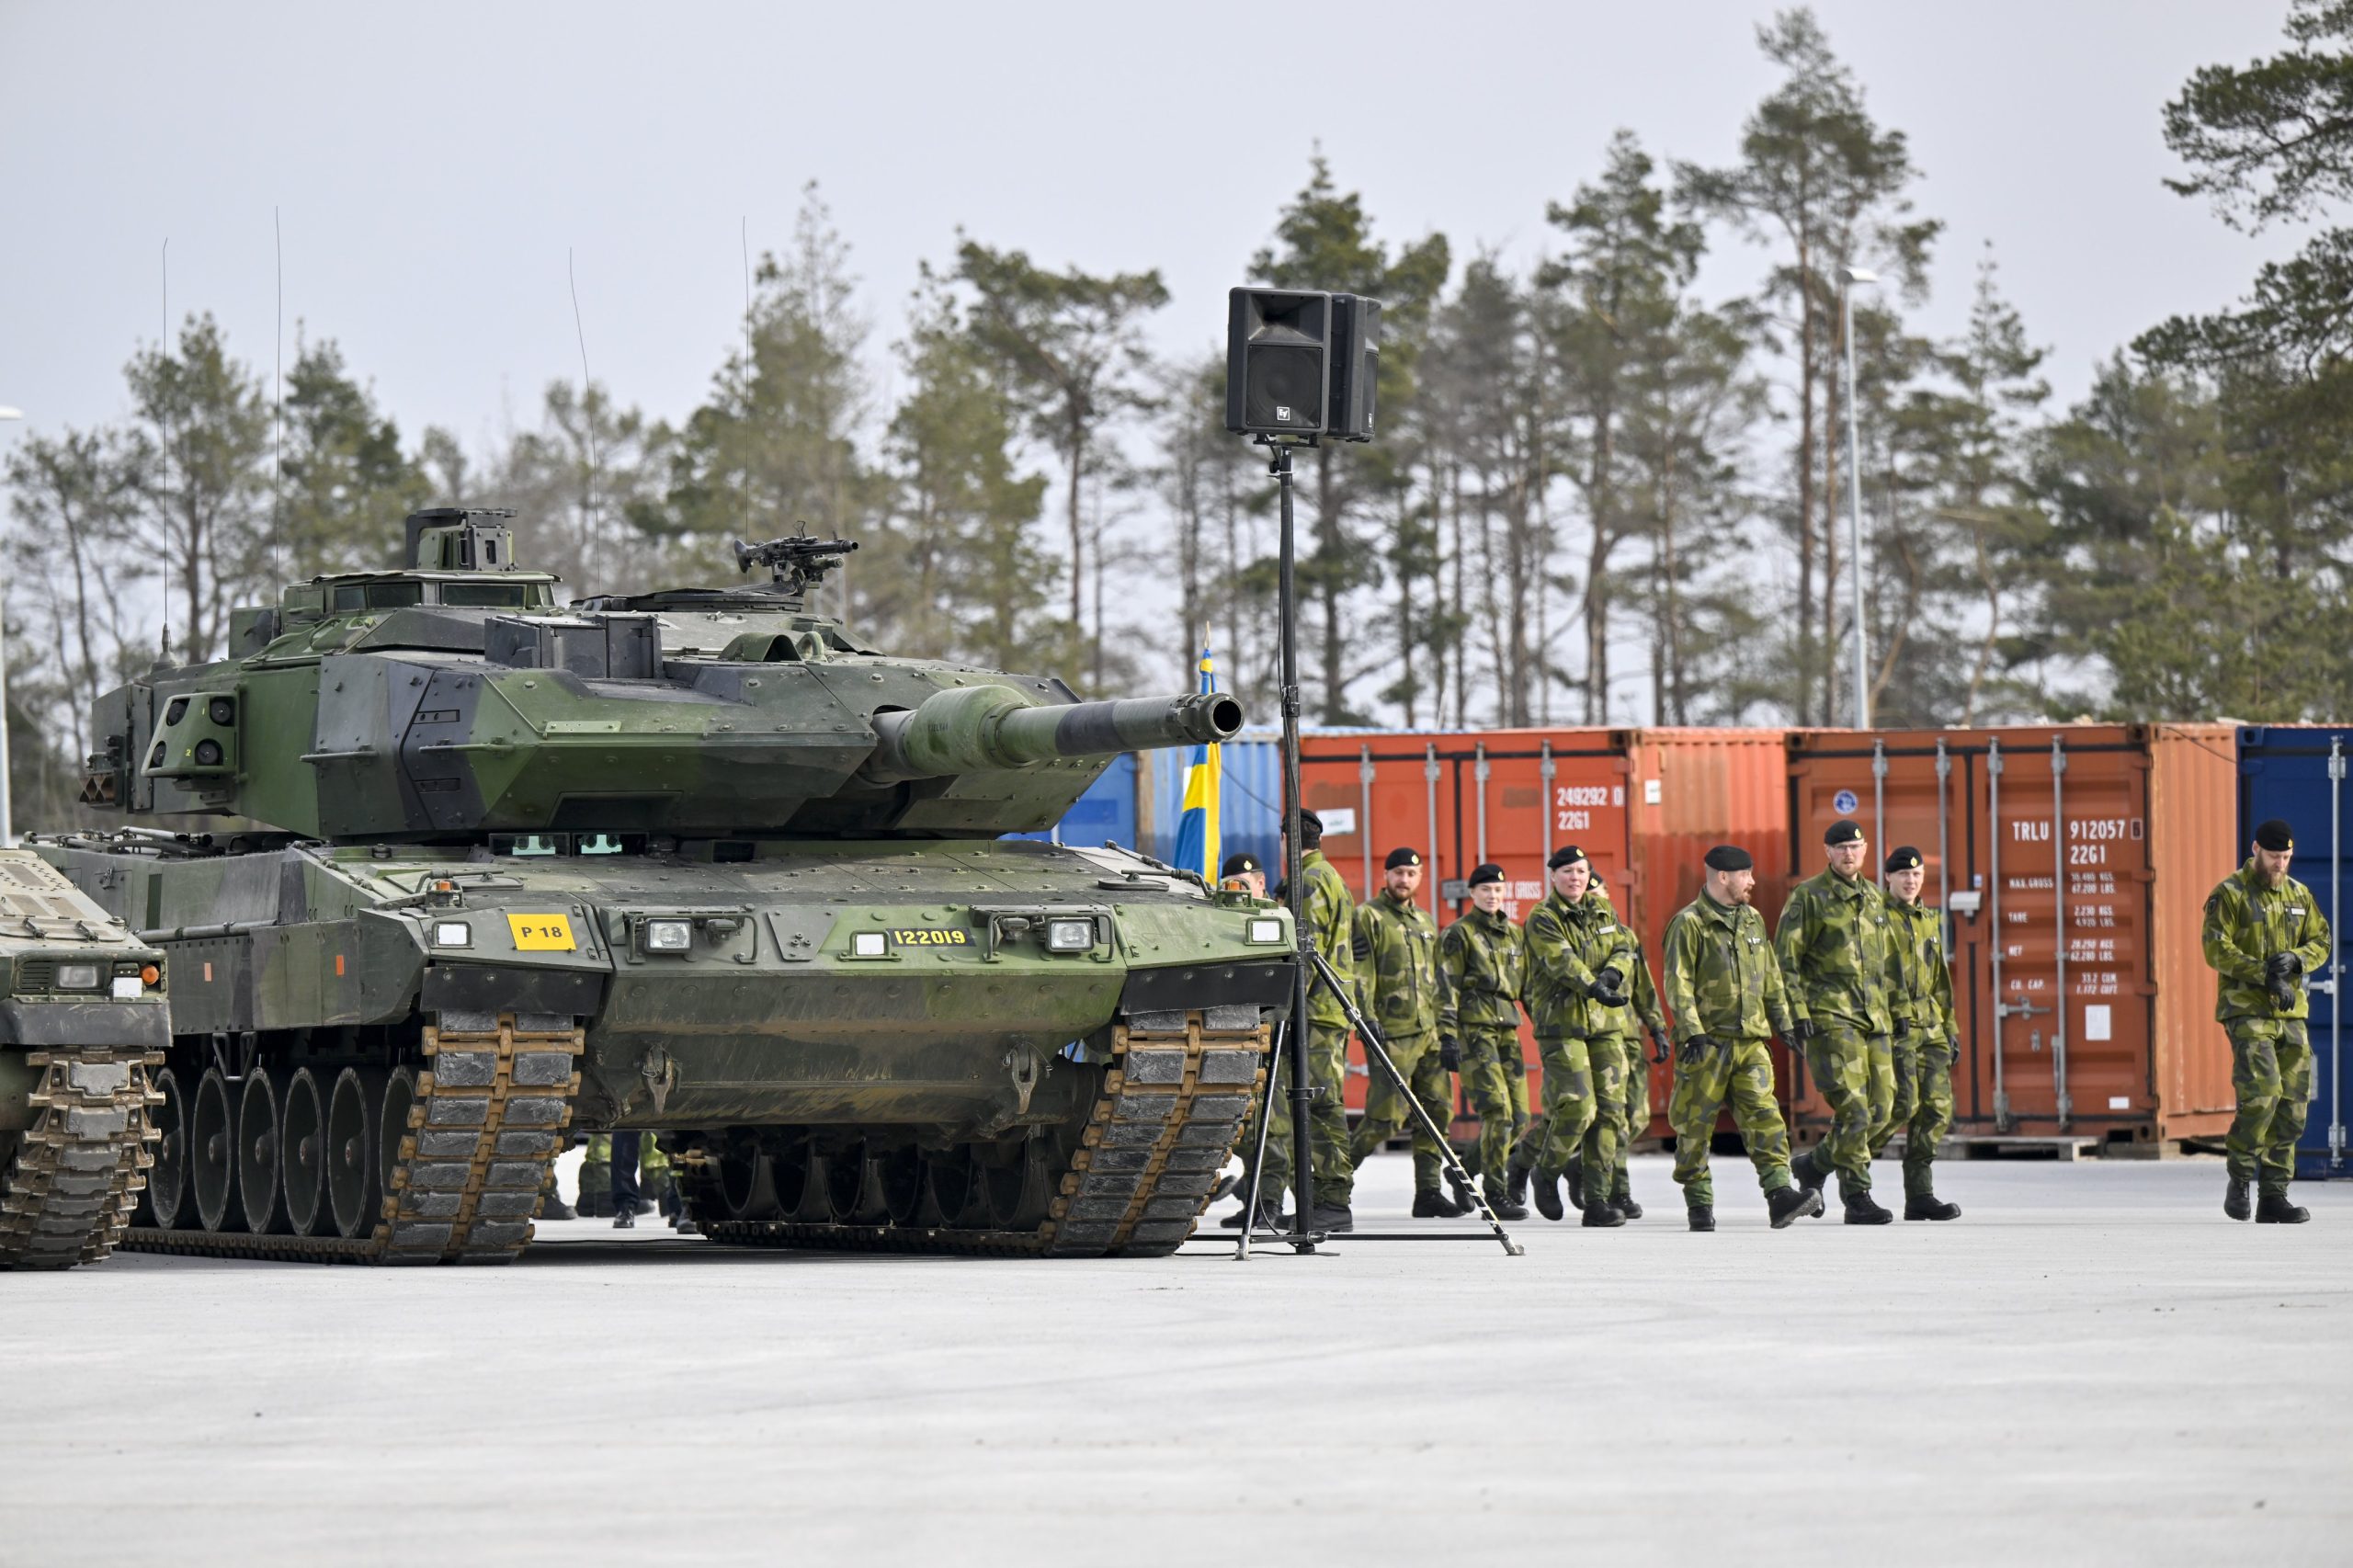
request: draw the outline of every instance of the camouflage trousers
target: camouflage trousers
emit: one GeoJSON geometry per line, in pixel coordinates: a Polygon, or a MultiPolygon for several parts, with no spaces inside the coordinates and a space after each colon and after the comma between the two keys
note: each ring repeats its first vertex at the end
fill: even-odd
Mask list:
{"type": "MultiPolygon", "coordinates": [[[[1352,1197],[1354,1165],[1343,1096],[1347,1070],[1347,1027],[1310,1023],[1308,1059],[1311,1084],[1318,1092],[1309,1110],[1313,1202],[1324,1207],[1347,1207],[1352,1197]]],[[[1289,1097],[1290,1076],[1290,1052],[1286,1050],[1277,1065],[1272,1102],[1274,1116],[1266,1139],[1264,1165],[1259,1174],[1262,1202],[1280,1203],[1279,1193],[1289,1186],[1291,1176],[1293,1128],[1289,1097]]],[[[1258,1146],[1255,1115],[1242,1141],[1245,1156],[1258,1146]]]]}
{"type": "Polygon", "coordinates": [[[1955,1111],[1951,1077],[1957,1047],[1924,1033],[1896,1036],[1891,1043],[1892,1102],[1885,1120],[1874,1128],[1870,1147],[1871,1158],[1878,1159],[1898,1131],[1904,1134],[1904,1174],[1906,1197],[1925,1197],[1933,1195],[1932,1167],[1938,1146],[1950,1131],[1955,1111]]]}
{"type": "Polygon", "coordinates": [[[1518,1135],[1510,1160],[1514,1170],[1533,1170],[1554,1178],[1574,1163],[1588,1163],[1588,1150],[1598,1142],[1615,1151],[1615,1092],[1605,1087],[1595,1060],[1614,1066],[1608,1040],[1569,1040],[1538,1041],[1542,1069],[1541,1089],[1542,1109],[1518,1135]]]}
{"type": "Polygon", "coordinates": [[[1845,1022],[1820,1023],[1805,1051],[1808,1068],[1832,1114],[1833,1123],[1814,1158],[1820,1169],[1839,1175],[1842,1192],[1866,1192],[1870,1188],[1870,1163],[1871,1132],[1884,1115],[1874,1108],[1893,1105],[1893,1081],[1891,1043],[1885,1036],[1871,1036],[1845,1022]]]}
{"type": "Polygon", "coordinates": [[[1508,1025],[1466,1026],[1460,1036],[1461,1058],[1460,1076],[1462,1091],[1482,1128],[1475,1144],[1461,1156],[1468,1170],[1499,1185],[1505,1178],[1514,1142],[1526,1120],[1525,1064],[1518,1061],[1520,1050],[1517,1029],[1508,1025]]]}
{"type": "Polygon", "coordinates": [[[1629,1160],[1632,1141],[1645,1135],[1652,1118],[1650,1073],[1644,1036],[1621,1036],[1617,1038],[1623,1064],[1619,1140],[1609,1193],[1617,1197],[1630,1193],[1629,1160]]]}
{"type": "Polygon", "coordinates": [[[1708,1149],[1719,1111],[1728,1103],[1763,1189],[1769,1193],[1791,1185],[1788,1130],[1774,1096],[1774,1079],[1766,1039],[1722,1040],[1692,1063],[1677,1061],[1668,1116],[1677,1142],[1673,1178],[1684,1188],[1687,1206],[1712,1205],[1714,1199],[1708,1149]]]}
{"type": "Polygon", "coordinates": [[[2240,1019],[2228,1025],[2233,1050],[2236,1112],[2226,1142],[2227,1169],[2231,1180],[2257,1182],[2262,1193],[2284,1196],[2293,1176],[2296,1145],[2304,1129],[2313,1084],[2313,1064],[2305,1021],[2240,1019]]]}
{"type": "Polygon", "coordinates": [[[1370,1076],[1366,1109],[1348,1145],[1351,1166],[1358,1165],[1390,1139],[1410,1129],[1416,1192],[1438,1192],[1440,1184],[1441,1160],[1438,1140],[1411,1111],[1416,1102],[1442,1136],[1451,1119],[1451,1081],[1442,1063],[1435,1033],[1387,1042],[1387,1053],[1410,1087],[1410,1100],[1379,1062],[1368,1061],[1370,1076]]]}

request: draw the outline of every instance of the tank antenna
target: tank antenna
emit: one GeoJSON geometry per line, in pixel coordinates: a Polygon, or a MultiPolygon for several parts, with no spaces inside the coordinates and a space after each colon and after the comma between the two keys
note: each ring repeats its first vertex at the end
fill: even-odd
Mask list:
{"type": "Polygon", "coordinates": [[[581,569],[584,579],[592,577],[588,566],[590,546],[599,527],[597,490],[598,469],[593,406],[593,391],[585,343],[585,332],[578,301],[573,251],[567,247],[567,275],[583,369],[582,419],[589,462],[587,498],[588,540],[584,540],[581,569]]]}
{"type": "Polygon", "coordinates": [[[276,311],[274,349],[276,447],[273,480],[273,510],[270,548],[272,575],[284,582],[279,550],[283,530],[284,403],[282,354],[283,287],[282,227],[278,207],[273,206],[273,228],[276,266],[276,311]]]}

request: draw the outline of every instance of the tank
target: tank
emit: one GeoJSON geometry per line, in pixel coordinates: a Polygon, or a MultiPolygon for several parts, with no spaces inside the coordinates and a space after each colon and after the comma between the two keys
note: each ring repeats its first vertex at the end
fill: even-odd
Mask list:
{"type": "Polygon", "coordinates": [[[27,850],[0,849],[0,1270],[55,1269],[102,1259],[119,1243],[133,1217],[160,1134],[148,1071],[164,1063],[168,1032],[161,954],[134,941],[128,930],[40,858],[27,850]]]}
{"type": "Polygon", "coordinates": [[[127,1245],[175,1252],[365,1262],[505,1261],[525,1248],[557,1154],[584,1131],[649,1130],[676,1153],[686,1210],[715,1242],[1065,1256],[1167,1254],[1189,1234],[1260,1085],[1271,1016],[1289,997],[1292,941],[1287,914],[1125,850],[1002,837],[1051,827],[1119,752],[1222,740],[1243,719],[1225,695],[1085,702],[1057,679],[888,655],[815,607],[851,540],[795,538],[735,547],[748,582],[557,602],[555,579],[517,566],[505,511],[437,509],[410,517],[404,565],[285,587],[275,606],[236,611],[223,662],[154,670],[99,700],[83,798],[127,826],[39,842],[40,854],[165,957],[174,980],[163,1114],[184,1120],[190,1159],[165,1169],[127,1245]]]}

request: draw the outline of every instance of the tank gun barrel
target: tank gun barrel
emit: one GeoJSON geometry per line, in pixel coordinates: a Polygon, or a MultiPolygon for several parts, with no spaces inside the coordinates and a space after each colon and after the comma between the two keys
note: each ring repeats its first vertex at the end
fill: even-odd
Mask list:
{"type": "Polygon", "coordinates": [[[1034,706],[1010,687],[992,684],[938,693],[916,708],[876,715],[877,746],[861,775],[877,783],[989,770],[1026,768],[1054,758],[1108,755],[1131,749],[1156,749],[1228,740],[1242,728],[1241,705],[1228,693],[1195,693],[1165,699],[1137,699],[1034,706]]]}

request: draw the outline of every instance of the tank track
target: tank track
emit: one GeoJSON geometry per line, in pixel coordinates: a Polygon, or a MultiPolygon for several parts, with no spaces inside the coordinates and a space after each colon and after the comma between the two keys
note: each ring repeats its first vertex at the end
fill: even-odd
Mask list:
{"type": "Polygon", "coordinates": [[[1269,1032],[1254,1006],[1135,1014],[1113,1027],[1112,1060],[1064,1168],[1053,1174],[1055,1191],[1045,1220],[1034,1231],[706,1219],[697,1210],[691,1181],[680,1187],[701,1233],[720,1244],[1008,1256],[1165,1256],[1189,1237],[1263,1086],[1269,1032]]]}
{"type": "Polygon", "coordinates": [[[129,1048],[86,1047],[28,1052],[28,1064],[44,1070],[40,1085],[28,1098],[39,1113],[32,1127],[21,1136],[0,1185],[0,1271],[57,1269],[101,1260],[122,1241],[153,1156],[151,1147],[158,1135],[148,1110],[162,1098],[149,1087],[148,1068],[162,1065],[163,1055],[129,1048]]]}
{"type": "Polygon", "coordinates": [[[445,1012],[425,1028],[416,1096],[383,1193],[383,1217],[369,1236],[348,1238],[134,1227],[125,1244],[130,1249],[205,1256],[358,1264],[506,1263],[528,1246],[548,1171],[564,1145],[585,1033],[568,1017],[445,1012]]]}

